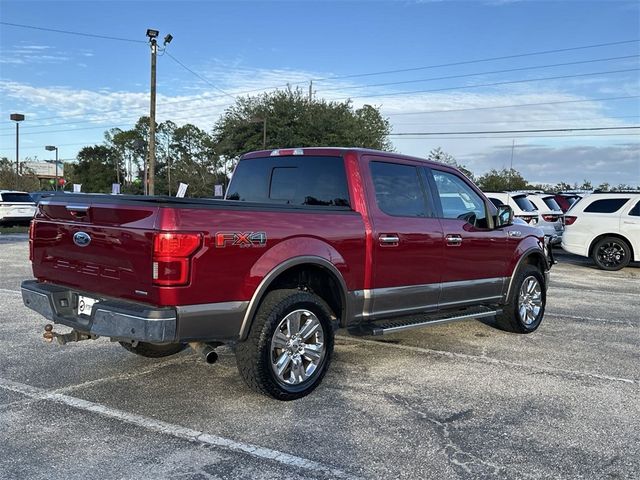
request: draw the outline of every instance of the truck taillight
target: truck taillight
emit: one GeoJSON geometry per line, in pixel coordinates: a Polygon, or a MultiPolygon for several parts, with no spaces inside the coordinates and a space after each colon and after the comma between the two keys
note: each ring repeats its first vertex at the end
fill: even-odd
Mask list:
{"type": "Polygon", "coordinates": [[[161,232],[155,234],[153,245],[153,255],[152,276],[154,284],[162,286],[173,286],[186,285],[189,281],[191,258],[194,253],[199,249],[202,243],[202,235],[198,233],[161,232]]]}
{"type": "Polygon", "coordinates": [[[577,219],[577,217],[575,216],[566,216],[566,214],[564,218],[565,220],[565,225],[572,225],[577,219]]]}
{"type": "Polygon", "coordinates": [[[29,251],[29,260],[33,262],[34,256],[34,221],[31,221],[29,225],[28,237],[29,251]]]}
{"type": "Polygon", "coordinates": [[[279,149],[273,150],[270,154],[270,156],[279,156],[300,155],[304,155],[304,150],[300,148],[295,148],[297,149],[279,149]]]}

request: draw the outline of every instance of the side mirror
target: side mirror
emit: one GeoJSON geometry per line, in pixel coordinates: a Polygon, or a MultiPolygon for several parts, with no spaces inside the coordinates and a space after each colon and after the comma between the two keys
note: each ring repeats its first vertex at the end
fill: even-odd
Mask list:
{"type": "Polygon", "coordinates": [[[507,205],[502,205],[497,208],[497,212],[495,226],[500,227],[512,224],[513,222],[514,213],[511,207],[507,205]]]}

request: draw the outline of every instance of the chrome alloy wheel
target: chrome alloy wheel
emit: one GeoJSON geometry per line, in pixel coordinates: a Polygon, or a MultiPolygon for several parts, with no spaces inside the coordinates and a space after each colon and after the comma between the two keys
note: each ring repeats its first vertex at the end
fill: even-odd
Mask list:
{"type": "Polygon", "coordinates": [[[326,353],[323,328],[317,316],[311,311],[301,308],[286,315],[276,328],[271,340],[270,352],[272,369],[279,381],[289,385],[298,385],[311,377],[324,359],[326,353]]]}
{"type": "Polygon", "coordinates": [[[597,255],[601,263],[607,267],[616,267],[621,264],[625,256],[625,251],[623,246],[617,242],[613,241],[608,242],[603,244],[598,248],[597,255]]]}
{"type": "Polygon", "coordinates": [[[529,276],[524,279],[520,289],[518,303],[518,309],[520,317],[525,325],[531,325],[536,321],[542,308],[542,288],[537,278],[533,276],[529,276]]]}

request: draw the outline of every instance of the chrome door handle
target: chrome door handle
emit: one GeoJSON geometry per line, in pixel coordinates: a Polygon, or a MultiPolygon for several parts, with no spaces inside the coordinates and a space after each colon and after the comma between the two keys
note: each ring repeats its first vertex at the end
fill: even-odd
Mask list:
{"type": "Polygon", "coordinates": [[[446,236],[446,241],[448,246],[459,246],[461,245],[463,240],[461,236],[459,235],[454,234],[450,234],[446,236]]]}
{"type": "Polygon", "coordinates": [[[397,246],[399,243],[399,236],[396,234],[380,234],[379,237],[379,241],[381,245],[388,246],[397,246]]]}

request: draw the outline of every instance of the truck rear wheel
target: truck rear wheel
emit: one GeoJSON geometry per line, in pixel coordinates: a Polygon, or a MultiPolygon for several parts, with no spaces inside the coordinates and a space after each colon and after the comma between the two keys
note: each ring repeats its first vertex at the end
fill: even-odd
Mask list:
{"type": "Polygon", "coordinates": [[[286,289],[288,290],[275,290],[267,294],[255,316],[248,338],[236,346],[236,360],[240,374],[248,386],[258,392],[280,400],[293,400],[307,395],[319,385],[329,366],[334,346],[334,334],[331,322],[331,309],[319,296],[303,291],[286,289]]]}
{"type": "Polygon", "coordinates": [[[179,343],[167,344],[155,344],[144,342],[137,342],[135,345],[127,342],[119,342],[124,348],[130,352],[144,357],[153,358],[159,358],[173,355],[178,353],[186,348],[186,344],[179,343]]]}
{"type": "Polygon", "coordinates": [[[536,267],[528,265],[516,273],[507,303],[503,308],[502,313],[496,316],[498,326],[503,330],[515,333],[531,333],[538,328],[542,320],[546,304],[546,287],[542,273],[536,267]]]}

